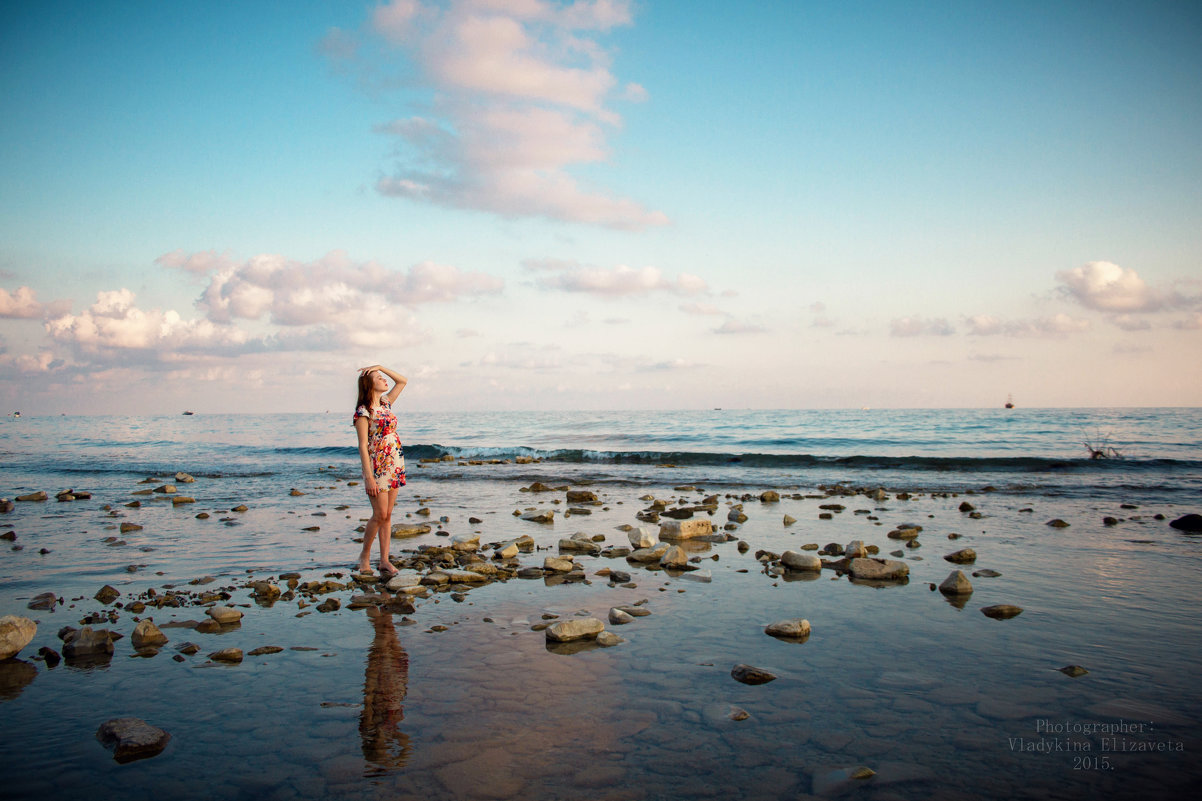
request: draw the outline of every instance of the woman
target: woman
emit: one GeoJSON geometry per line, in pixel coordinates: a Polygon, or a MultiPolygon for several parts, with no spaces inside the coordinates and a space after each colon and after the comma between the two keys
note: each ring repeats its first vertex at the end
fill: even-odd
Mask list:
{"type": "Polygon", "coordinates": [[[380,538],[380,570],[388,577],[398,572],[390,562],[391,516],[399,488],[406,484],[405,467],[402,444],[397,433],[397,419],[390,406],[407,384],[407,378],[379,365],[360,369],[358,396],[353,422],[357,432],[363,479],[373,512],[366,526],[358,570],[370,573],[370,555],[373,539],[380,538]],[[393,383],[389,389],[389,378],[393,383]]]}

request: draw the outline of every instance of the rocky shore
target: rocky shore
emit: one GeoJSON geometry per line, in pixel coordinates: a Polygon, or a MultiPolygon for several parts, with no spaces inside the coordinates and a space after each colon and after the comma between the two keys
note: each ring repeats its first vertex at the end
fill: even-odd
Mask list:
{"type": "MultiPolygon", "coordinates": [[[[784,702],[802,662],[812,661],[846,619],[832,611],[837,586],[855,588],[861,613],[887,620],[899,598],[938,597],[941,607],[924,606],[928,615],[970,612],[1000,629],[1023,625],[1030,602],[1008,579],[1012,568],[986,530],[997,514],[1006,516],[1006,526],[1036,513],[993,502],[991,487],[964,495],[831,485],[806,493],[766,487],[753,492],[709,492],[689,484],[652,492],[537,482],[506,488],[511,504],[444,515],[438,493],[422,498],[393,525],[392,578],[332,566],[287,565],[164,582],[143,579],[150,566],[131,564],[123,581],[109,581],[84,594],[47,587],[14,599],[26,608],[0,621],[0,699],[14,700],[44,672],[75,667],[80,677],[122,659],[168,660],[195,668],[268,669],[281,654],[329,650],[325,639],[271,639],[275,619],[340,618],[365,614],[407,632],[402,638],[444,635],[458,622],[446,622],[446,607],[472,608],[473,623],[513,637],[536,637],[543,652],[585,671],[599,654],[673,647],[665,632],[696,632],[694,618],[733,598],[722,584],[756,595],[809,583],[813,590],[741,614],[730,608],[715,617],[748,656],[717,648],[726,660],[705,661],[706,712],[694,723],[740,743],[735,726],[755,727],[757,717],[782,725],[765,707],[784,702]],[[574,609],[556,612],[567,598],[574,609]],[[774,664],[757,663],[767,653],[774,664]]],[[[225,524],[235,538],[251,505],[236,502],[220,509],[205,500],[204,482],[180,471],[169,480],[150,478],[127,498],[103,498],[83,490],[27,492],[3,506],[14,521],[0,520],[11,558],[24,549],[31,517],[20,515],[27,505],[92,501],[98,521],[115,528],[102,546],[119,550],[147,531],[137,512],[155,505],[189,513],[195,527],[225,524]],[[199,488],[184,495],[180,484],[199,488]]],[[[827,757],[790,781],[774,778],[781,792],[834,796],[858,787],[876,787],[881,792],[920,793],[937,786],[945,768],[873,756],[889,752],[834,742],[822,746],[827,757]],[[856,756],[842,764],[829,755],[856,756]]],[[[112,749],[115,762],[169,758],[182,739],[159,722],[124,716],[95,722],[97,742],[112,749]]],[[[341,511],[347,524],[300,526],[310,536],[336,536],[350,558],[362,509],[329,504],[319,486],[290,489],[280,508],[322,518],[341,511]]],[[[1131,508],[1087,520],[1060,512],[1033,523],[1049,529],[1139,523],[1177,532],[1193,519],[1131,508]]],[[[992,700],[978,693],[970,700],[975,717],[1002,721],[1021,711],[1021,702],[992,700]]],[[[471,797],[507,797],[531,786],[531,776],[507,767],[495,796],[473,789],[471,797]]],[[[1028,671],[1053,671],[1060,681],[1086,680],[1095,666],[1058,663],[1049,658],[1028,671]]],[[[939,698],[938,687],[914,678],[923,699],[917,710],[939,698]]],[[[839,704],[857,704],[843,689],[839,704]]],[[[443,775],[442,790],[456,783],[443,775]]]]}

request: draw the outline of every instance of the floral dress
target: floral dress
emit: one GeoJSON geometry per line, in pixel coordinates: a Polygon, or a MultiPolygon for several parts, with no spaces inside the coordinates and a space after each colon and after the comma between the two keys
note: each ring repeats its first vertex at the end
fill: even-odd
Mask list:
{"type": "Polygon", "coordinates": [[[397,419],[387,399],[381,398],[374,417],[365,405],[361,405],[356,409],[353,422],[364,416],[368,421],[368,452],[371,459],[373,473],[380,488],[396,489],[406,484],[405,463],[401,441],[397,432],[397,419]]]}

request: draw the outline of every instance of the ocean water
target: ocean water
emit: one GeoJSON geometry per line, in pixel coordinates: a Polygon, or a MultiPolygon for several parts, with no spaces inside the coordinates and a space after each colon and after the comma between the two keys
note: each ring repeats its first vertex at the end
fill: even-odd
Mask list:
{"type": "MultiPolygon", "coordinates": [[[[730,530],[733,540],[688,545],[707,577],[628,565],[624,559],[580,556],[589,581],[511,580],[423,597],[408,617],[347,609],[321,614],[292,602],[255,604],[245,583],[296,571],[306,580],[347,573],[358,551],[356,529],[367,515],[349,414],[119,417],[25,417],[0,421],[0,497],[46,490],[48,502],[19,502],[0,522],[15,538],[0,544],[0,612],[38,619],[38,634],[17,660],[0,664],[0,753],[11,798],[31,798],[83,788],[112,797],[349,798],[1175,798],[1202,783],[1199,688],[1202,542],[1167,523],[1202,508],[1202,409],[740,411],[404,414],[399,404],[411,482],[400,494],[393,522],[430,522],[430,534],[394,542],[393,555],[472,532],[489,544],[529,533],[539,546],[520,561],[539,566],[561,539],[581,530],[620,545],[651,497],[686,506],[717,494],[716,528],[737,503],[749,519],[730,530]],[[122,605],[148,591],[196,591],[187,581],[210,575],[246,613],[240,628],[216,635],[164,628],[171,641],[156,657],[136,656],[125,638],[105,664],[52,666],[33,658],[41,646],[62,649],[55,632],[107,607],[91,597],[105,583],[119,589],[122,605]],[[835,575],[782,574],[755,554],[856,539],[907,562],[911,577],[902,585],[866,586],[835,575]],[[651,615],[612,629],[625,643],[568,654],[549,649],[536,623],[641,602],[651,615]],[[172,743],[157,757],[119,766],[94,737],[100,722],[130,714],[171,731],[172,743]],[[978,552],[973,595],[953,603],[931,588],[955,568],[940,557],[963,546],[978,552]],[[592,489],[603,503],[571,514],[563,492],[526,493],[533,482],[592,489]],[[802,644],[764,635],[766,623],[797,616],[810,620],[814,633],[802,644]],[[229,666],[207,661],[210,650],[264,645],[285,649],[229,666]],[[194,504],[132,493],[171,482],[177,470],[197,478],[176,488],[194,504]],[[729,676],[738,662],[770,669],[778,680],[747,687],[729,676]],[[53,612],[27,610],[28,599],[49,590],[66,600],[53,612]],[[886,536],[902,523],[923,526],[916,549],[886,536]],[[996,603],[1023,607],[1016,618],[993,621],[979,610],[996,603]],[[550,526],[521,520],[514,511],[553,509],[550,526]],[[885,500],[828,491],[835,486],[885,490],[885,500]],[[92,492],[92,499],[58,503],[53,495],[66,487],[92,492]],[[1114,448],[1122,458],[1090,460],[1084,443],[1114,448]],[[633,587],[609,583],[599,569],[630,571],[633,587]],[[189,639],[201,653],[175,661],[175,647],[189,639]],[[1089,669],[1077,679],[1059,671],[1072,663],[1089,669]],[[782,493],[776,504],[757,500],[765,488],[782,493]],[[847,778],[859,766],[875,771],[869,779],[847,778]]],[[[203,619],[202,606],[150,610],[157,624],[203,619]]],[[[121,610],[109,628],[129,636],[137,617],[121,610]]]]}

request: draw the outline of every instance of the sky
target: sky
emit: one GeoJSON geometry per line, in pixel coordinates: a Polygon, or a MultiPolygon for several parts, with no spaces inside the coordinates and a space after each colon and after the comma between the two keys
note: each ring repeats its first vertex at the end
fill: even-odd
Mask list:
{"type": "Polygon", "coordinates": [[[0,404],[30,415],[349,411],[358,368],[379,362],[410,379],[403,401],[412,410],[994,407],[1012,396],[1018,406],[1202,406],[1202,5],[1187,2],[714,2],[710,0],[393,0],[389,2],[44,2],[7,5],[0,19],[0,404]]]}

